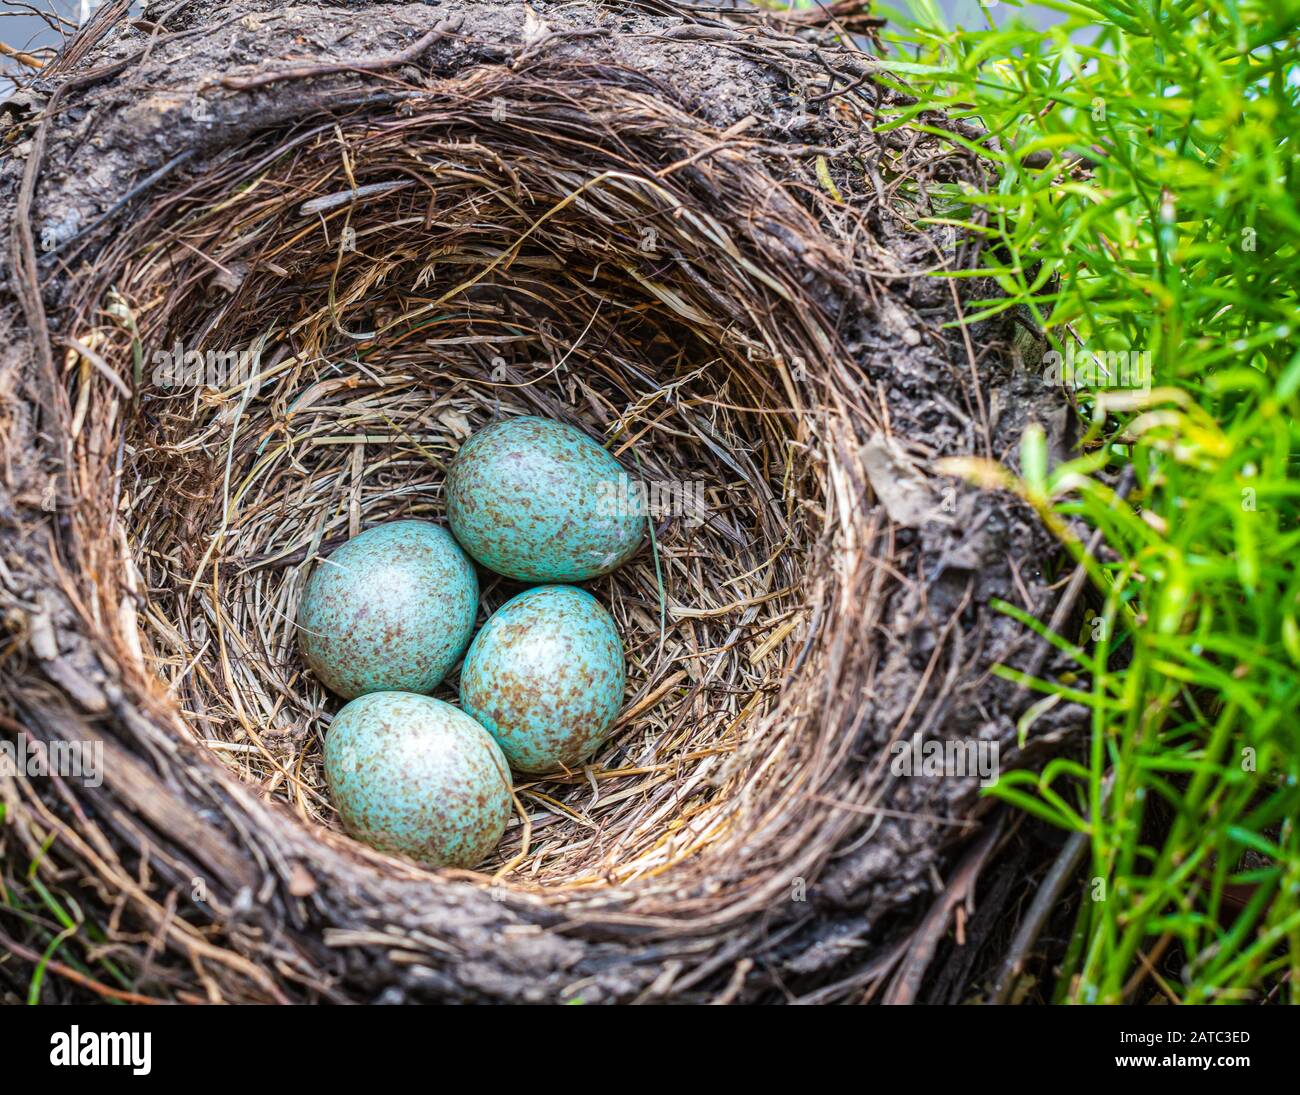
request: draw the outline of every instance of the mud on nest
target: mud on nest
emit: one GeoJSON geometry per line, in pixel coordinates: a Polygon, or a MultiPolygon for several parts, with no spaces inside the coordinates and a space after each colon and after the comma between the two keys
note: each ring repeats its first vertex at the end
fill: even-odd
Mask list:
{"type": "MultiPolygon", "coordinates": [[[[207,994],[280,998],[287,992],[506,998],[758,997],[781,983],[823,1000],[861,992],[889,972],[863,945],[887,915],[923,895],[942,846],[966,831],[974,784],[891,780],[886,747],[909,733],[1012,739],[1021,699],[987,675],[990,664],[1024,656],[1024,635],[987,609],[996,595],[1037,610],[1047,603],[1046,538],[1025,515],[954,486],[954,505],[896,523],[870,489],[867,450],[907,463],[959,451],[1003,455],[1031,407],[991,327],[979,351],[938,329],[954,305],[918,273],[946,259],[914,219],[932,210],[926,186],[981,175],[966,154],[915,130],[873,134],[882,108],[905,109],[863,54],[794,25],[647,5],[564,6],[530,29],[519,12],[474,3],[445,5],[417,63],[409,56],[426,9],[364,5],[347,48],[398,42],[372,76],[267,63],[210,80],[216,112],[130,209],[80,229],[62,249],[55,343],[67,351],[52,395],[66,460],[64,577],[19,551],[13,562],[67,595],[49,609],[90,696],[62,683],[86,710],[105,697],[109,738],[162,775],[157,786],[116,791],[145,827],[113,838],[137,866],[166,817],[212,826],[235,851],[202,910],[220,927],[207,994]],[[592,589],[616,616],[629,653],[628,701],[611,740],[582,772],[517,785],[524,811],[480,872],[427,872],[356,845],[341,834],[320,773],[320,739],[338,703],[304,672],[293,631],[297,597],[313,560],[358,530],[397,517],[442,518],[444,468],[462,439],[495,418],[522,413],[565,419],[606,442],[634,480],[681,484],[704,504],[656,520],[654,544],[592,589]],[[251,373],[208,388],[169,382],[161,351],[257,351],[251,373]],[[274,943],[241,935],[232,909],[253,890],[275,913],[274,943]],[[563,922],[566,930],[513,951],[500,932],[563,922]],[[694,78],[713,63],[715,95],[664,82],[673,67],[694,78]],[[257,95],[266,122],[221,108],[257,95]],[[275,979],[248,967],[276,955],[275,979]]],[[[210,837],[162,832],[163,876],[181,880],[210,837]]],[[[288,8],[268,48],[331,24],[319,9],[288,8]]],[[[236,60],[238,27],[228,18],[204,41],[236,60]]],[[[130,915],[158,924],[162,899],[130,890],[130,915]]],[[[42,687],[15,679],[16,712],[39,712],[42,687]]],[[[519,588],[484,575],[484,616],[519,588]]],[[[199,944],[184,932],[165,946],[191,959],[199,944]]],[[[41,795],[28,787],[15,799],[35,819],[41,795]]]]}

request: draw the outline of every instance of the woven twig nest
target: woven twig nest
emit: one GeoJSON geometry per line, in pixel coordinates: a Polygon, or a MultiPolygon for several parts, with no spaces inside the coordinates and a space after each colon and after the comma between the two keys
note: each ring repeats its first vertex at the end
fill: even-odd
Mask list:
{"type": "MultiPolygon", "coordinates": [[[[182,999],[842,999],[879,986],[899,961],[951,849],[976,830],[978,778],[895,777],[888,749],[909,736],[997,741],[1009,765],[1026,697],[989,668],[1034,657],[1026,631],[989,607],[999,597],[1038,613],[1051,604],[1048,538],[1024,510],[925,471],[939,455],[1005,455],[1051,397],[1015,371],[1006,321],[957,332],[958,294],[926,273],[957,260],[934,227],[934,187],[985,183],[974,158],[917,127],[879,128],[906,106],[844,32],[755,14],[691,12],[666,3],[351,5],[347,9],[193,2],[164,23],[128,22],[110,5],[41,82],[14,101],[3,192],[15,273],[0,301],[12,344],[0,375],[5,431],[0,540],[8,624],[0,724],[14,740],[103,741],[103,784],[14,773],[2,779],[8,851],[77,893],[139,994],[182,999]],[[628,702],[606,747],[580,771],[516,784],[523,811],[479,870],[428,872],[344,836],[321,778],[321,739],[338,704],[304,669],[292,625],[302,584],[318,556],[362,529],[396,518],[442,519],[445,465],[472,430],[516,413],[569,421],[605,443],[626,469],[630,497],[649,484],[653,541],[625,567],[588,585],[616,616],[629,653],[628,702]]],[[[484,574],[483,615],[520,588],[484,574]]],[[[1049,742],[1071,723],[1060,710],[1036,725],[1049,742]]],[[[918,966],[904,961],[895,993],[912,996],[918,966]]]]}

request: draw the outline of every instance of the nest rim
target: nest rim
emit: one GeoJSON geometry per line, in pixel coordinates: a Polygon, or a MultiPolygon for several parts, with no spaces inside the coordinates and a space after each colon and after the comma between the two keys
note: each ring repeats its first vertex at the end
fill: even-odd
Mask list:
{"type": "MultiPolygon", "coordinates": [[[[716,177],[705,167],[718,142],[708,126],[663,103],[607,87],[573,116],[580,71],[531,83],[479,72],[412,103],[389,125],[365,121],[274,145],[185,182],[180,228],[164,195],[118,240],[76,310],[92,321],[67,363],[135,379],[142,400],[108,411],[132,385],[112,385],[74,409],[73,438],[91,413],[124,422],[126,476],[119,505],[101,517],[101,540],[122,520],[131,549],[136,616],[146,635],[145,662],[169,678],[167,692],[196,738],[243,781],[288,806],[309,831],[329,830],[382,870],[409,874],[426,868],[356,847],[340,832],[320,775],[320,739],[338,700],[294,670],[296,599],[309,566],[342,538],[391,519],[443,519],[440,477],[466,432],[515,414],[538,413],[570,422],[609,446],[632,481],[700,488],[714,500],[687,537],[688,514],[667,514],[636,558],[588,587],[615,613],[630,658],[627,700],[607,743],[583,770],[553,779],[515,776],[524,802],[495,855],[459,877],[549,900],[664,874],[709,848],[714,883],[730,842],[748,845],[783,807],[735,802],[770,759],[743,731],[797,753],[803,724],[774,716],[786,687],[816,688],[817,643],[811,594],[828,564],[824,435],[832,415],[807,373],[833,355],[834,336],[818,322],[819,295],[783,270],[762,270],[704,202],[737,184],[734,163],[716,177]],[[182,346],[217,360],[256,344],[249,375],[211,387],[176,382],[182,346]],[[135,356],[149,346],[171,347],[173,373],[149,376],[135,356]],[[571,848],[632,842],[636,855],[566,860],[571,848]],[[717,654],[707,675],[730,683],[720,697],[680,660],[717,654]],[[312,302],[298,316],[285,307],[286,288],[312,302]],[[177,500],[207,493],[206,502],[179,514],[177,500]],[[664,802],[655,784],[688,786],[664,802]],[[249,669],[259,656],[279,674],[249,669]],[[682,715],[661,714],[670,699],[682,715]]],[[[479,620],[524,585],[479,570],[483,585],[479,620]]],[[[816,239],[813,219],[788,198],[763,210],[816,239]]],[[[433,695],[455,702],[455,672],[433,695]]],[[[741,160],[758,192],[773,183],[741,160]]]]}

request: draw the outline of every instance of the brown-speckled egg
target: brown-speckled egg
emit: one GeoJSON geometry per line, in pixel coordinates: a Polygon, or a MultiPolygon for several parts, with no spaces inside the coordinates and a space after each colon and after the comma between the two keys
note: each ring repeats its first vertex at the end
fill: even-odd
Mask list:
{"type": "Polygon", "coordinates": [[[624,700],[625,664],[622,643],[612,616],[590,593],[571,585],[533,587],[510,600],[493,614],[474,639],[461,670],[460,687],[462,706],[496,739],[515,771],[537,773],[573,767],[585,761],[603,742],[624,700]]]}
{"type": "Polygon", "coordinates": [[[473,564],[447,530],[425,521],[402,520],[376,526],[349,540],[317,564],[304,589],[298,611],[299,639],[303,655],[317,677],[332,691],[346,698],[378,691],[432,692],[462,656],[472,636],[478,602],[478,586],[473,564]]]}
{"type": "Polygon", "coordinates": [[[428,696],[402,692],[374,692],[350,701],[335,717],[324,739],[324,770],[332,798],[347,832],[377,849],[410,857],[424,865],[474,867],[497,846],[513,809],[507,761],[489,734],[469,715],[445,702],[428,696]]]}
{"type": "Polygon", "coordinates": [[[521,415],[480,429],[464,443],[449,469],[447,484],[447,518],[452,531],[463,547],[482,565],[502,575],[526,582],[578,582],[609,573],[633,556],[642,542],[646,521],[636,507],[623,504],[627,474],[611,454],[580,430],[563,422],[521,415]]]}

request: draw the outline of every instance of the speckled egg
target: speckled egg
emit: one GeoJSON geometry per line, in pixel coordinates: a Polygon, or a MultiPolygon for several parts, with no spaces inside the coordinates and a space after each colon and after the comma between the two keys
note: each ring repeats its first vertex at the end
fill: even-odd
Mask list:
{"type": "Polygon", "coordinates": [[[449,469],[447,483],[447,517],[452,531],[463,547],[484,566],[500,574],[527,582],[577,582],[611,572],[636,552],[644,533],[645,518],[628,500],[626,471],[608,452],[578,428],[556,421],[523,415],[495,423],[475,433],[461,447],[449,469]]]}
{"type": "Polygon", "coordinates": [[[460,690],[462,706],[494,737],[516,772],[538,773],[579,766],[601,745],[624,700],[625,674],[623,645],[612,617],[590,593],[572,586],[552,585],[528,590],[508,601],[492,615],[474,639],[461,670],[460,690]]]}
{"type": "Polygon", "coordinates": [[[298,615],[300,647],[310,668],[329,689],[346,698],[381,691],[431,692],[463,655],[472,635],[478,604],[478,583],[472,563],[448,531],[425,521],[403,520],[375,526],[346,542],[317,564],[302,593],[298,615]]]}
{"type": "Polygon", "coordinates": [[[391,691],[370,693],[348,702],[337,715],[324,738],[324,769],[331,796],[347,832],[380,851],[405,855],[425,865],[473,867],[497,847],[512,809],[508,766],[502,752],[484,728],[462,711],[441,700],[419,694],[391,691]]]}

